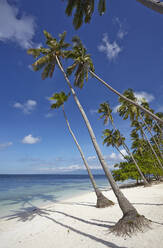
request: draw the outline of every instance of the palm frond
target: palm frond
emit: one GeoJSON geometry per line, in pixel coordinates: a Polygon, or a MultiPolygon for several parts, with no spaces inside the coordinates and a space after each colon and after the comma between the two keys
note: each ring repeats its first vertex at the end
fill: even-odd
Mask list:
{"type": "Polygon", "coordinates": [[[106,0],[99,0],[98,6],[98,10],[100,15],[103,15],[106,10],[106,0]]]}

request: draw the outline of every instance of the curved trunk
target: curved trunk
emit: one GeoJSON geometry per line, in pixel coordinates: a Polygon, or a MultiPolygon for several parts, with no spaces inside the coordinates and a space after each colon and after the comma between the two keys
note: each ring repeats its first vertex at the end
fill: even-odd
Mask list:
{"type": "Polygon", "coordinates": [[[160,154],[162,159],[163,159],[163,155],[161,151],[160,150],[158,143],[157,144],[156,140],[152,134],[151,130],[145,121],[141,114],[140,115],[141,119],[147,128],[156,146],[160,154]]]}
{"type": "Polygon", "coordinates": [[[149,186],[150,185],[147,181],[142,172],[135,159],[132,153],[132,151],[131,153],[127,145],[123,142],[124,147],[127,152],[131,157],[140,175],[144,182],[145,187],[146,186],[149,186]]]}
{"type": "Polygon", "coordinates": [[[156,121],[156,126],[157,126],[161,133],[162,134],[163,134],[163,130],[162,129],[156,121]]]}
{"type": "Polygon", "coordinates": [[[130,212],[134,212],[136,215],[137,213],[137,212],[135,208],[133,206],[127,199],[120,190],[113,177],[111,173],[108,169],[108,167],[101,152],[96,140],[96,138],[93,131],[88,119],[79,101],[73,88],[72,87],[70,82],[57,56],[56,55],[56,60],[59,67],[62,72],[67,83],[70,89],[76,103],[81,113],[86,125],[91,138],[93,144],[100,162],[105,174],[109,181],[114,193],[115,193],[116,196],[120,207],[124,215],[129,213],[130,212]]]}
{"type": "Polygon", "coordinates": [[[154,119],[163,124],[163,120],[158,117],[154,114],[142,106],[138,104],[130,99],[125,97],[124,95],[120,93],[116,90],[113,88],[103,80],[99,77],[93,72],[91,70],[89,71],[91,75],[95,77],[97,79],[108,88],[113,92],[128,102],[129,102],[134,105],[140,109],[144,112],[151,116],[154,119]]]}
{"type": "Polygon", "coordinates": [[[117,150],[125,160],[126,160],[125,156],[123,154],[120,150],[117,145],[114,145],[117,150]]]}
{"type": "Polygon", "coordinates": [[[106,198],[98,188],[95,181],[90,169],[89,168],[88,164],[86,160],[83,152],[73,132],[68,121],[66,114],[64,110],[64,106],[62,106],[62,108],[65,120],[66,120],[66,123],[71,134],[77,147],[79,151],[83,161],[88,173],[91,182],[97,197],[97,205],[95,206],[100,207],[106,207],[114,204],[114,203],[106,198]]]}

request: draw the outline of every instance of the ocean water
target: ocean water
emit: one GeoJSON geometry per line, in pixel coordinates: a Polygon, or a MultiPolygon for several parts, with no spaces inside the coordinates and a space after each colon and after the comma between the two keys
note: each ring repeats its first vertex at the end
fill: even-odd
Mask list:
{"type": "MultiPolygon", "coordinates": [[[[88,175],[45,175],[0,175],[0,218],[5,217],[3,216],[11,215],[19,211],[26,209],[30,207],[40,207],[66,199],[70,198],[76,195],[83,194],[86,192],[93,191],[88,175]]],[[[95,179],[98,186],[105,189],[110,187],[108,181],[104,175],[95,175],[95,179]]]]}

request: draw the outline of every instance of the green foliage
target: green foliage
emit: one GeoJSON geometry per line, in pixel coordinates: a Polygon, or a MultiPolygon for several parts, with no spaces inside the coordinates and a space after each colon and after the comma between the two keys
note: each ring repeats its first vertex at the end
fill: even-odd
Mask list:
{"type": "Polygon", "coordinates": [[[100,15],[103,15],[106,10],[106,1],[104,0],[99,0],[98,9],[100,15]]]}
{"type": "MultiPolygon", "coordinates": [[[[121,104],[121,105],[118,109],[119,115],[123,117],[124,120],[128,119],[129,116],[131,121],[136,120],[137,120],[139,115],[139,110],[136,106],[132,104],[120,97],[119,100],[119,101],[121,104]]],[[[127,89],[129,90],[124,91],[123,95],[127,98],[131,99],[131,100],[136,102],[137,100],[132,89],[127,89]]]]}
{"type": "MultiPolygon", "coordinates": [[[[148,152],[144,153],[143,152],[143,156],[135,155],[134,156],[137,161],[140,168],[142,172],[148,181],[153,177],[157,178],[159,176],[163,176],[163,172],[160,167],[158,167],[155,163],[157,162],[152,158],[151,158],[148,152]]],[[[120,162],[120,163],[115,165],[114,167],[119,169],[116,169],[112,171],[113,176],[116,181],[124,181],[129,179],[140,180],[141,178],[139,173],[134,163],[130,160],[130,162],[120,162]]]]}
{"type": "MultiPolygon", "coordinates": [[[[76,30],[82,26],[83,22],[88,23],[90,22],[92,15],[94,11],[94,0],[68,0],[67,6],[65,11],[68,16],[71,16],[73,12],[74,9],[75,11],[74,13],[73,24],[76,30]]],[[[98,5],[98,11],[101,16],[106,10],[106,0],[99,0],[98,5]]]]}
{"type": "Polygon", "coordinates": [[[137,180],[141,178],[140,177],[138,170],[137,170],[135,165],[134,163],[130,163],[130,164],[127,162],[120,162],[118,165],[117,163],[115,167],[118,167],[118,169],[112,171],[113,176],[116,182],[117,181],[124,181],[129,179],[133,179],[137,180]]]}
{"type": "Polygon", "coordinates": [[[37,59],[32,65],[34,71],[39,71],[37,70],[43,69],[42,75],[42,79],[44,79],[48,77],[52,77],[57,63],[56,59],[56,55],[61,64],[61,58],[68,59],[73,59],[73,64],[68,67],[66,72],[69,77],[74,71],[75,77],[74,85],[80,88],[82,88],[84,84],[84,80],[88,81],[88,76],[89,70],[94,71],[94,68],[92,60],[89,54],[88,55],[86,49],[83,45],[79,37],[75,36],[73,37],[72,42],[73,44],[72,49],[68,50],[70,46],[70,44],[65,42],[66,32],[64,32],[58,36],[60,37],[59,41],[57,41],[51,34],[44,30],[44,34],[46,39],[46,44],[49,48],[42,48],[44,47],[28,49],[27,53],[31,55],[36,59],[37,59]]]}
{"type": "Polygon", "coordinates": [[[100,104],[100,108],[98,109],[98,113],[103,115],[100,116],[100,119],[103,119],[104,117],[104,124],[107,124],[109,119],[110,119],[110,120],[113,125],[113,118],[111,112],[112,114],[112,108],[111,110],[109,103],[107,102],[103,102],[105,103],[100,104]]]}
{"type": "Polygon", "coordinates": [[[94,71],[94,68],[92,60],[89,54],[88,55],[86,49],[83,45],[79,37],[75,36],[74,38],[73,36],[72,42],[74,43],[73,48],[71,51],[67,51],[65,54],[66,58],[69,59],[73,59],[73,64],[67,68],[67,75],[70,76],[73,72],[75,73],[75,77],[74,86],[81,88],[82,88],[84,84],[84,80],[88,81],[88,76],[89,70],[94,71]]]}
{"type": "Polygon", "coordinates": [[[55,101],[57,101],[51,105],[52,110],[53,109],[57,109],[65,104],[63,103],[66,102],[68,99],[70,95],[70,93],[66,95],[62,90],[60,93],[57,93],[53,94],[53,96],[49,99],[55,101]]]}
{"type": "Polygon", "coordinates": [[[66,31],[59,35],[60,38],[58,42],[57,41],[52,35],[45,30],[44,29],[44,33],[46,40],[46,46],[47,44],[48,48],[42,48],[44,47],[28,49],[27,53],[31,55],[36,59],[37,59],[32,65],[34,71],[37,71],[43,68],[42,77],[43,80],[48,77],[52,77],[55,69],[56,63],[56,55],[60,60],[60,57],[65,58],[65,55],[67,51],[66,49],[71,45],[69,43],[65,43],[66,31]]]}
{"type": "Polygon", "coordinates": [[[115,130],[105,129],[103,132],[103,137],[101,138],[104,138],[103,143],[104,144],[106,144],[108,146],[116,147],[116,148],[121,146],[123,143],[125,139],[122,135],[121,135],[119,130],[115,130]]]}

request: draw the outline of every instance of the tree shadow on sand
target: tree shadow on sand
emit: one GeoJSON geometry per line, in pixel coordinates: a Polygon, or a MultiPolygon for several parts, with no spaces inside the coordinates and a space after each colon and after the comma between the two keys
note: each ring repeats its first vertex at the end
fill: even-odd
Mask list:
{"type": "Polygon", "coordinates": [[[59,204],[70,205],[76,205],[83,206],[87,206],[91,207],[96,208],[96,204],[93,202],[79,202],[81,203],[75,202],[59,202],[59,204]]]}
{"type": "Polygon", "coordinates": [[[34,206],[32,202],[37,200],[41,200],[43,202],[47,202],[56,203],[57,201],[57,197],[53,195],[41,194],[38,194],[34,195],[29,195],[18,197],[18,198],[6,203],[1,204],[4,206],[6,205],[6,206],[11,205],[15,205],[19,204],[23,209],[26,205],[32,206],[30,207],[34,207],[34,206]]]}
{"type": "Polygon", "coordinates": [[[159,203],[131,203],[134,205],[146,205],[151,206],[149,205],[154,206],[152,205],[157,206],[163,206],[163,204],[159,203]]]}
{"type": "Polygon", "coordinates": [[[49,220],[56,224],[57,224],[71,231],[81,235],[85,237],[95,241],[104,245],[107,247],[114,248],[128,248],[123,246],[119,246],[113,243],[94,236],[90,234],[83,232],[71,226],[64,224],[59,221],[54,219],[55,218],[50,217],[50,214],[51,212],[56,213],[63,214],[64,216],[72,218],[76,220],[81,221],[87,224],[96,225],[102,227],[111,227],[108,225],[106,225],[92,222],[84,220],[80,218],[70,215],[67,214],[63,212],[50,210],[37,208],[38,207],[32,207],[28,208],[22,208],[21,211],[14,211],[15,213],[11,215],[3,217],[8,220],[15,219],[17,219],[17,221],[21,221],[24,222],[33,220],[36,216],[40,216],[49,220]]]}

